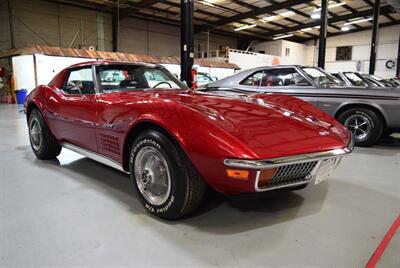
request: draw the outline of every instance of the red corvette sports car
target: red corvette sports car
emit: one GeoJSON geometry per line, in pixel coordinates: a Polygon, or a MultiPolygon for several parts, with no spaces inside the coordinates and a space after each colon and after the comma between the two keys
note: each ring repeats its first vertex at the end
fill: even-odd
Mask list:
{"type": "Polygon", "coordinates": [[[207,186],[225,194],[251,193],[281,188],[298,189],[304,187],[311,181],[317,183],[325,179],[338,164],[343,155],[351,152],[353,147],[351,135],[345,128],[329,116],[306,102],[289,96],[274,94],[255,94],[231,98],[188,89],[162,66],[143,64],[99,61],[74,65],[62,71],[47,85],[39,86],[30,93],[25,104],[31,146],[38,159],[56,158],[64,147],[130,174],[133,183],[146,210],[162,219],[175,219],[183,216],[194,210],[201,202],[207,186]]]}

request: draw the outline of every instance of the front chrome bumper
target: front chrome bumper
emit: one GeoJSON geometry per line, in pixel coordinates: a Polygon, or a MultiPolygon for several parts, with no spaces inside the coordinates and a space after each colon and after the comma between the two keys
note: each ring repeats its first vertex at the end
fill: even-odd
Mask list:
{"type": "Polygon", "coordinates": [[[315,178],[318,170],[322,162],[327,159],[334,159],[334,167],[335,169],[340,162],[342,157],[352,152],[354,147],[354,142],[352,137],[348,147],[320,152],[297,155],[261,160],[224,159],[224,164],[229,167],[244,169],[257,169],[254,187],[257,192],[277,189],[281,188],[292,187],[307,183],[315,178]],[[262,188],[259,187],[259,179],[262,169],[281,168],[287,168],[291,166],[304,164],[310,162],[315,162],[315,164],[307,175],[297,179],[282,181],[282,184],[277,183],[268,187],[262,188]]]}
{"type": "Polygon", "coordinates": [[[230,159],[225,159],[224,164],[229,167],[241,168],[246,169],[264,169],[282,166],[283,165],[302,163],[313,161],[322,160],[335,157],[339,157],[347,154],[352,153],[353,147],[349,147],[320,152],[306,154],[296,155],[284,157],[274,158],[262,160],[252,160],[230,159]]]}

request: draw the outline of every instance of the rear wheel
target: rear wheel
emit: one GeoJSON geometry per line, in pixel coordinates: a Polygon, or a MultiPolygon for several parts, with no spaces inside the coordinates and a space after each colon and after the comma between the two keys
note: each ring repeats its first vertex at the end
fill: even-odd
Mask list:
{"type": "Polygon", "coordinates": [[[383,129],[383,123],[380,117],[373,111],[369,109],[365,108],[352,108],[345,111],[339,115],[338,120],[342,124],[353,133],[354,137],[355,145],[360,146],[371,146],[375,144],[382,135],[383,129]]]}
{"type": "Polygon", "coordinates": [[[130,157],[130,173],[141,202],[148,212],[162,219],[171,220],[185,216],[197,208],[201,203],[206,190],[206,184],[181,148],[162,133],[155,130],[147,130],[140,134],[132,146],[130,157]]]}
{"type": "Polygon", "coordinates": [[[42,159],[51,159],[55,158],[59,155],[61,151],[61,147],[59,143],[50,131],[44,121],[42,116],[38,110],[34,109],[31,113],[28,122],[29,131],[29,135],[31,147],[37,158],[42,159]]]}

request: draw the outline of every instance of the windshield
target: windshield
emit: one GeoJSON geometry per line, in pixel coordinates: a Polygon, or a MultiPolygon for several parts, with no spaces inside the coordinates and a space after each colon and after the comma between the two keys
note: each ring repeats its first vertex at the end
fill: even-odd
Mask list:
{"type": "Polygon", "coordinates": [[[182,83],[172,75],[165,69],[161,67],[152,67],[137,65],[124,65],[121,64],[117,65],[110,65],[97,67],[97,75],[99,82],[99,88],[101,92],[106,92],[130,90],[139,90],[155,88],[172,89],[181,89],[186,88],[183,83],[182,83]]]}
{"type": "Polygon", "coordinates": [[[366,80],[365,82],[363,78],[363,77],[355,73],[351,72],[345,72],[343,73],[346,77],[351,83],[354,86],[358,86],[367,87],[369,85],[366,80]]]}
{"type": "Polygon", "coordinates": [[[342,86],[343,84],[342,82],[333,76],[329,74],[322,71],[321,69],[312,67],[303,67],[302,70],[306,73],[308,77],[312,79],[317,85],[322,86],[342,86]]]}

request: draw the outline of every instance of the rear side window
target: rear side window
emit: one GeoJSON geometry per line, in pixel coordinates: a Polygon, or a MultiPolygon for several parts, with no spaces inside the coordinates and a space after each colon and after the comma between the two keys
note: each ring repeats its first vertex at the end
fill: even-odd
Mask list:
{"type": "Polygon", "coordinates": [[[245,79],[240,83],[241,85],[252,86],[258,87],[260,85],[263,75],[263,71],[259,71],[252,74],[245,79]]]}
{"type": "Polygon", "coordinates": [[[86,94],[95,94],[95,90],[93,81],[92,68],[90,67],[85,67],[87,68],[83,68],[70,71],[68,78],[63,88],[63,91],[68,94],[73,94],[77,95],[86,94]]]}
{"type": "Polygon", "coordinates": [[[295,86],[312,86],[296,69],[292,68],[279,68],[277,69],[268,69],[264,71],[260,87],[274,87],[295,86]]]}

